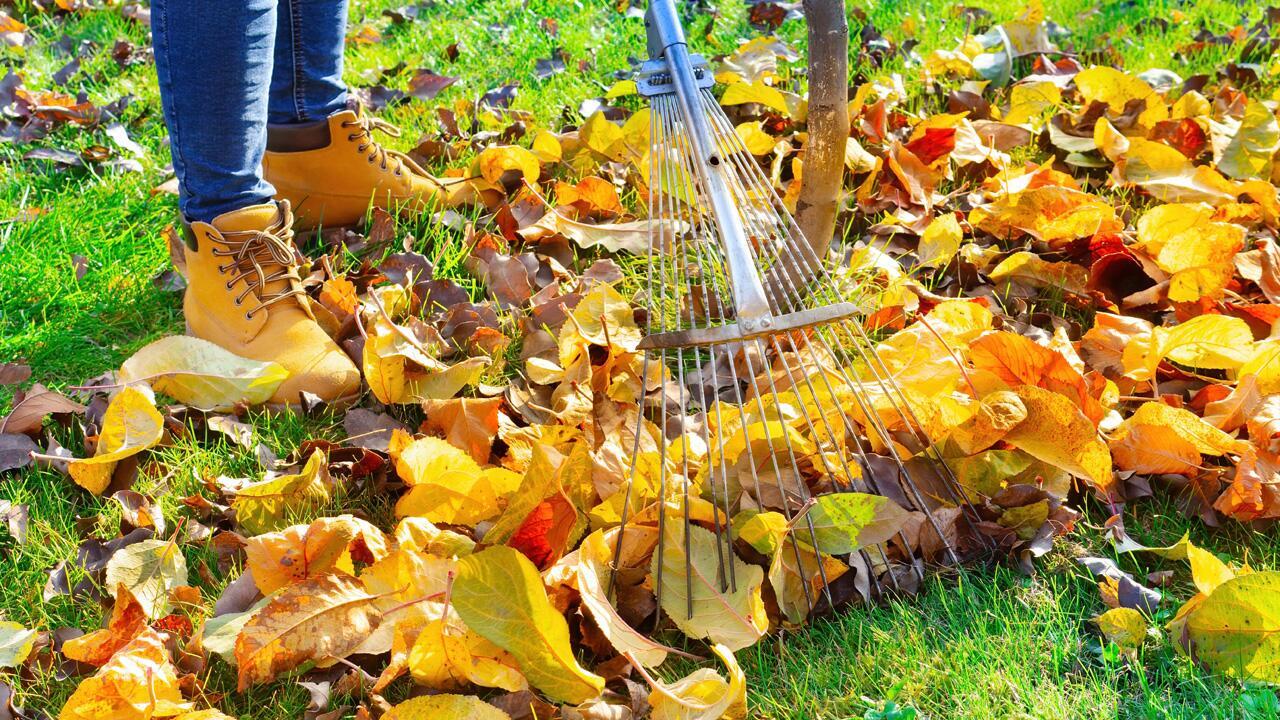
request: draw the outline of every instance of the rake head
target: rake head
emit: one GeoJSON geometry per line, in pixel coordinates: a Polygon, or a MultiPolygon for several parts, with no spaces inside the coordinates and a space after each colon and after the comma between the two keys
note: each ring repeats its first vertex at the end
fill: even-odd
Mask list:
{"type": "Polygon", "coordinates": [[[781,513],[788,526],[780,549],[803,577],[803,615],[833,597],[811,511],[816,495],[846,491],[882,495],[911,514],[913,531],[861,549],[847,558],[858,573],[857,586],[867,595],[923,575],[926,562],[953,563],[958,559],[955,522],[977,522],[957,483],[864,327],[866,294],[857,281],[814,252],[711,93],[712,75],[704,60],[688,53],[672,0],[654,0],[646,17],[651,60],[644,64],[637,86],[651,101],[651,146],[649,169],[650,248],[647,267],[646,378],[656,365],[664,377],[662,390],[640,401],[658,452],[644,453],[638,431],[614,557],[622,557],[627,523],[659,525],[654,580],[657,597],[686,600],[688,618],[694,616],[694,583],[714,583],[722,593],[735,593],[734,519],[746,511],[781,513]],[[694,558],[693,524],[710,531],[715,544],[714,579],[694,558]],[[665,562],[672,549],[686,553],[683,564],[665,562]]]}

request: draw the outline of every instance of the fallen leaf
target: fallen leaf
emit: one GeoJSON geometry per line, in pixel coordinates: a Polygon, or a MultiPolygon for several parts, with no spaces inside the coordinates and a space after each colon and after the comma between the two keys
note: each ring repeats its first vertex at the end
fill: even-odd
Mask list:
{"type": "Polygon", "coordinates": [[[408,516],[423,517],[434,523],[464,524],[471,525],[499,514],[499,500],[515,490],[520,477],[506,468],[483,468],[466,452],[439,438],[427,437],[410,440],[405,434],[397,432],[398,441],[393,438],[391,452],[398,475],[411,487],[396,503],[396,516],[402,518],[408,516]]]}
{"type": "Polygon", "coordinates": [[[368,522],[350,515],[318,518],[308,525],[297,525],[277,532],[261,534],[247,540],[244,547],[247,565],[258,588],[266,595],[316,576],[339,572],[354,576],[353,548],[359,547],[367,562],[377,562],[388,554],[388,542],[382,531],[368,522]]]}
{"type": "Polygon", "coordinates": [[[171,595],[174,589],[188,584],[186,559],[175,542],[156,539],[147,539],[129,545],[117,551],[107,562],[105,579],[108,587],[115,593],[122,587],[128,590],[142,607],[148,618],[157,619],[168,615],[171,605],[171,595]]]}
{"type": "Polygon", "coordinates": [[[1280,572],[1259,572],[1235,577],[1221,583],[1191,611],[1184,624],[1185,641],[1192,655],[1212,671],[1242,678],[1274,683],[1280,680],[1280,572]]]}
{"type": "Polygon", "coordinates": [[[330,500],[333,483],[328,472],[328,457],[322,449],[316,449],[311,455],[302,470],[295,474],[287,474],[246,485],[237,489],[231,505],[236,514],[236,521],[244,531],[252,535],[270,532],[295,524],[299,520],[306,520],[305,515],[318,509],[330,500]]]}
{"type": "Polygon", "coordinates": [[[18,623],[7,621],[0,621],[0,669],[18,668],[25,662],[33,647],[38,633],[34,630],[30,630],[18,623]]]}
{"type": "Polygon", "coordinates": [[[447,694],[412,698],[393,707],[382,716],[382,720],[512,720],[508,714],[472,696],[452,695],[447,694]]]}
{"type": "Polygon", "coordinates": [[[811,529],[816,538],[818,551],[831,555],[841,555],[855,552],[860,549],[887,541],[902,529],[910,514],[887,497],[853,492],[845,492],[819,495],[805,517],[795,521],[800,540],[806,540],[811,529]]]}
{"type": "Polygon", "coordinates": [[[663,684],[644,672],[644,677],[652,689],[649,699],[653,720],[740,720],[746,717],[746,686],[745,677],[732,652],[726,647],[717,644],[711,648],[725,665],[728,675],[727,681],[713,669],[703,668],[671,684],[663,684]]]}
{"type": "Polygon", "coordinates": [[[499,411],[503,403],[502,397],[480,399],[464,398],[425,401],[422,405],[425,416],[424,430],[442,435],[451,444],[468,452],[475,461],[482,464],[488,462],[491,448],[498,431],[499,411]]]}
{"type": "Polygon", "coordinates": [[[1024,385],[1013,389],[1026,406],[1028,416],[1005,435],[1004,440],[1013,446],[1044,462],[1088,481],[1104,496],[1110,495],[1114,482],[1111,457],[1107,447],[1099,437],[1095,426],[1081,412],[1078,406],[1065,396],[1037,387],[1024,385]]]}
{"type": "Polygon", "coordinates": [[[145,346],[123,363],[117,378],[122,383],[147,382],[157,392],[163,393],[184,404],[204,410],[229,410],[239,403],[258,405],[267,402],[290,373],[274,362],[262,362],[239,357],[208,341],[185,335],[162,338],[145,346]]]}
{"type": "Polygon", "coordinates": [[[540,576],[530,561],[513,549],[497,546],[460,559],[452,594],[452,604],[470,629],[514,656],[531,685],[555,700],[578,704],[597,696],[603,688],[604,680],[581,667],[572,653],[567,622],[550,604],[540,576]]]}
{"type": "Polygon", "coordinates": [[[1222,297],[1224,290],[1234,273],[1233,258],[1244,246],[1245,228],[1213,220],[1215,209],[1203,203],[1189,204],[1163,204],[1147,211],[1137,222],[1137,237],[1141,248],[1150,255],[1161,269],[1171,274],[1168,297],[1175,302],[1198,302],[1202,298],[1217,299],[1222,297]]]}
{"type": "Polygon", "coordinates": [[[1142,405],[1113,432],[1109,444],[1116,466],[1121,469],[1147,474],[1181,474],[1193,477],[1201,471],[1202,455],[1220,456],[1240,452],[1244,442],[1236,440],[1186,409],[1176,408],[1157,402],[1147,402],[1142,405]]]}
{"type": "Polygon", "coordinates": [[[157,445],[165,435],[163,418],[148,395],[133,387],[124,387],[113,399],[104,414],[96,452],[93,457],[73,460],[69,467],[70,476],[79,485],[95,495],[101,494],[108,486],[118,462],[157,445]]]}
{"type": "Polygon", "coordinates": [[[1124,649],[1136,649],[1142,645],[1146,635],[1147,622],[1142,613],[1134,609],[1125,607],[1120,607],[1111,609],[1095,618],[1095,622],[1106,639],[1124,649]]]}
{"type": "MultiPolygon", "coordinates": [[[[631,627],[618,613],[605,591],[604,579],[609,575],[619,532],[624,532],[619,528],[597,531],[585,538],[578,550],[577,582],[583,603],[601,631],[618,652],[647,667],[656,667],[662,664],[672,649],[659,643],[631,627]]],[[[624,530],[637,542],[642,542],[641,537],[650,530],[640,527],[631,527],[624,530]]]]}
{"type": "Polygon", "coordinates": [[[185,701],[179,688],[178,674],[165,647],[165,635],[149,628],[121,649],[91,677],[81,681],[58,715],[59,720],[148,720],[178,716],[192,708],[192,704],[185,701]]]}
{"type": "Polygon", "coordinates": [[[674,514],[666,524],[663,552],[654,554],[651,571],[655,576],[661,571],[663,580],[659,597],[660,607],[685,634],[697,639],[706,638],[731,650],[745,648],[754,644],[768,631],[769,623],[761,596],[764,573],[759,567],[747,564],[737,557],[725,557],[725,562],[732,562],[736,587],[730,588],[720,572],[715,536],[712,532],[696,525],[685,526],[680,515],[674,514]],[[686,532],[689,545],[686,554],[686,532]]]}
{"type": "Polygon", "coordinates": [[[346,575],[329,574],[307,579],[285,588],[247,622],[236,639],[235,656],[238,668],[238,690],[242,692],[255,684],[272,680],[282,672],[295,670],[308,663],[331,664],[357,647],[380,624],[381,616],[374,606],[375,598],[365,592],[358,580],[346,575]]]}
{"type": "Polygon", "coordinates": [[[147,615],[145,610],[126,586],[118,586],[115,591],[115,604],[107,627],[86,634],[66,641],[62,648],[63,655],[70,659],[96,666],[103,666],[122,648],[147,629],[147,615]]]}

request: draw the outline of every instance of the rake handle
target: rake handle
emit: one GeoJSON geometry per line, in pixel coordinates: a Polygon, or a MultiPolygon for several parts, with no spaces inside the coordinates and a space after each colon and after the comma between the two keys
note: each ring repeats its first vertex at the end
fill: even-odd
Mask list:
{"type": "Polygon", "coordinates": [[[651,0],[646,16],[648,50],[652,58],[665,60],[697,165],[697,170],[702,176],[724,250],[726,270],[729,276],[738,321],[744,332],[753,333],[769,330],[775,324],[772,312],[756,267],[742,219],[729,189],[729,166],[720,155],[710,123],[701,105],[701,92],[673,0],[651,0]]]}

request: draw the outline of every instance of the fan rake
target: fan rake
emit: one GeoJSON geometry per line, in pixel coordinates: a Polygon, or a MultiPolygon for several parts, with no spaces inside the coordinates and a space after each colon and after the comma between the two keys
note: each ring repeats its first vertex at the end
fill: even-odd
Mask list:
{"type": "MultiPolygon", "coordinates": [[[[652,0],[646,16],[650,60],[642,65],[636,85],[651,104],[651,141],[648,170],[650,247],[646,272],[648,314],[644,376],[661,373],[663,389],[641,400],[642,416],[656,431],[637,432],[615,555],[622,558],[625,527],[641,512],[641,485],[657,485],[658,558],[664,557],[667,522],[683,522],[686,560],[691,552],[689,526],[694,522],[714,533],[719,589],[736,591],[731,520],[743,509],[779,511],[789,524],[782,551],[792,553],[797,568],[806,568],[802,556],[820,545],[810,512],[815,494],[852,491],[886,496],[921,520],[914,533],[935,535],[929,558],[904,536],[858,550],[857,563],[872,594],[924,575],[926,560],[950,564],[960,559],[955,534],[944,528],[938,512],[942,507],[971,525],[979,520],[864,326],[867,290],[830,258],[817,256],[711,93],[715,78],[705,60],[689,52],[672,0],[652,0]],[[643,467],[641,437],[656,436],[657,469],[643,467]]],[[[805,602],[811,612],[822,601],[832,605],[830,580],[819,559],[814,579],[803,583],[805,602]]],[[[663,598],[663,583],[680,582],[693,617],[693,570],[673,579],[657,561],[653,577],[658,598],[663,598]]]]}

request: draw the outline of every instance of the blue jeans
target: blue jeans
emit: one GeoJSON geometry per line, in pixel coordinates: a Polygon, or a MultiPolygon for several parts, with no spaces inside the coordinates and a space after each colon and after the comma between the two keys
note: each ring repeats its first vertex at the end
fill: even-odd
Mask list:
{"type": "Polygon", "coordinates": [[[169,131],[172,159],[179,186],[179,206],[186,220],[208,222],[222,213],[269,201],[275,192],[260,174],[266,143],[267,124],[305,123],[321,120],[346,107],[347,93],[342,77],[347,0],[151,0],[156,65],[165,120],[169,131]]]}

